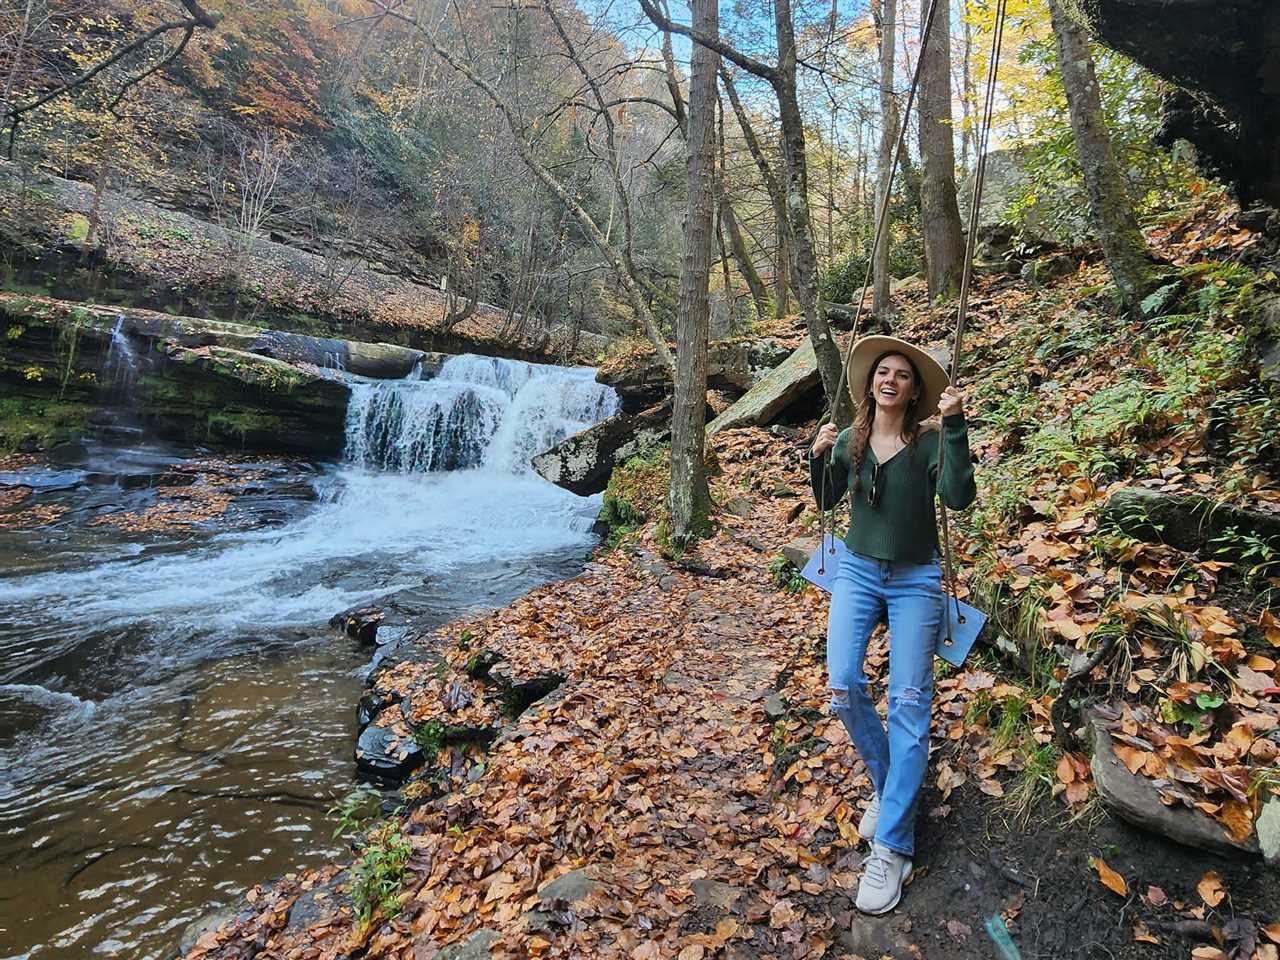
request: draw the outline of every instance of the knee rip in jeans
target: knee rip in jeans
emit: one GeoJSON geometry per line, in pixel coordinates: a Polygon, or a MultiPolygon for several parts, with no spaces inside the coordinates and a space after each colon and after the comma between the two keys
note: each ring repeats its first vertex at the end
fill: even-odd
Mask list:
{"type": "Polygon", "coordinates": [[[832,695],[831,708],[836,710],[843,709],[848,709],[850,706],[850,697],[848,688],[831,686],[831,691],[832,695]]]}
{"type": "Polygon", "coordinates": [[[917,706],[921,704],[924,694],[920,688],[907,686],[892,692],[891,695],[891,700],[897,704],[903,706],[917,706]]]}

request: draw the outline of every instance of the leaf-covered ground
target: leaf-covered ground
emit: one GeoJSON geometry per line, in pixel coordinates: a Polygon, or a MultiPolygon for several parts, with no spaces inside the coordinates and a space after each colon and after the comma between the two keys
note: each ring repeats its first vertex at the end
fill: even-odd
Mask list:
{"type": "MultiPolygon", "coordinates": [[[[1050,709],[1068,671],[1112,632],[1114,651],[1076,691],[1079,698],[1113,701],[1122,759],[1173,803],[1193,804],[1240,833],[1275,793],[1280,637],[1270,612],[1280,570],[1234,541],[1190,553],[1129,539],[1099,523],[1105,497],[1127,484],[1199,492],[1269,510],[1277,505],[1269,400],[1244,364],[1248,306],[1275,278],[1205,260],[1205,215],[1168,229],[1170,259],[1190,248],[1188,268],[1144,323],[1117,322],[1105,309],[1102,272],[1090,264],[1049,291],[993,279],[979,289],[965,368],[981,498],[958,532],[968,593],[998,610],[989,644],[960,671],[940,670],[928,788],[921,804],[917,872],[897,913],[876,921],[852,911],[863,850],[855,826],[870,789],[863,767],[826,705],[825,600],[812,589],[788,592],[789,573],[773,561],[781,545],[815,529],[802,458],[811,430],[731,430],[717,437],[717,499],[743,501],[691,555],[663,560],[656,521],[643,526],[573,580],[540,589],[506,608],[419,638],[437,656],[384,671],[375,691],[398,704],[382,714],[406,753],[425,745],[430,763],[402,792],[407,810],[367,834],[353,868],[310,871],[252,891],[236,924],[204,935],[190,957],[674,957],[994,957],[1005,939],[1027,957],[1276,958],[1280,934],[1280,879],[1257,859],[1231,860],[1191,850],[1111,820],[1098,803],[1084,751],[1064,753],[1054,741],[1050,709]],[[1228,446],[1207,452],[1204,426],[1225,396],[1236,414],[1228,446]],[[512,720],[515,691],[556,688],[512,720]],[[487,751],[468,741],[500,731],[487,751]]],[[[907,296],[901,334],[934,343],[946,338],[951,317],[925,308],[920,291],[907,296]]],[[[881,635],[869,655],[869,672],[880,678],[887,654],[881,635]]],[[[1219,225],[1224,255],[1243,244],[1231,224],[1219,225]]]]}

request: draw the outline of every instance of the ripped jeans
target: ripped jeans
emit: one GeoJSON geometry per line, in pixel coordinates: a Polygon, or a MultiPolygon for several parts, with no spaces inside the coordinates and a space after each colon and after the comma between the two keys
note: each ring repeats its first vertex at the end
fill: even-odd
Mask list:
{"type": "Polygon", "coordinates": [[[934,648],[942,607],[940,565],[887,562],[848,551],[842,559],[834,582],[829,613],[827,653],[833,712],[842,720],[865,764],[882,802],[875,842],[907,856],[914,856],[914,825],[916,805],[928,764],[934,648]],[[890,633],[890,659],[887,733],[877,713],[863,668],[868,641],[876,625],[887,617],[890,633]]]}

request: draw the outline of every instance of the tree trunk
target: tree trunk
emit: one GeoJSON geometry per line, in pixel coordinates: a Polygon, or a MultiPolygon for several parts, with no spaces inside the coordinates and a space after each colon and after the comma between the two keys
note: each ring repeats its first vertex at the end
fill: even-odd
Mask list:
{"type": "Polygon", "coordinates": [[[778,66],[773,78],[773,86],[778,99],[786,174],[785,195],[788,220],[788,238],[791,251],[792,283],[803,310],[825,394],[834,407],[834,420],[843,427],[852,421],[852,407],[847,396],[837,397],[842,371],[841,356],[825,316],[818,286],[818,274],[808,196],[806,145],[803,118],[798,104],[796,75],[797,57],[790,0],[774,0],[775,28],[778,52],[778,66]]]}
{"type": "Polygon", "coordinates": [[[1127,197],[1123,176],[1106,128],[1094,63],[1082,28],[1064,12],[1061,0],[1049,0],[1053,29],[1057,39],[1059,65],[1068,104],[1071,124],[1082,167],[1091,216],[1103,250],[1104,257],[1125,308],[1134,311],[1152,287],[1155,275],[1149,250],[1127,197]]]}
{"type": "Polygon", "coordinates": [[[726,156],[723,119],[723,107],[720,108],[718,133],[720,157],[720,166],[716,181],[721,222],[728,235],[729,245],[739,272],[747,284],[754,302],[757,319],[762,320],[768,316],[768,296],[764,283],[751,259],[731,204],[728,199],[725,184],[726,156]]]}
{"type": "MultiPolygon", "coordinates": [[[[899,123],[898,109],[893,89],[894,75],[896,15],[897,0],[873,0],[873,10],[880,34],[880,95],[881,125],[877,160],[878,168],[878,180],[876,194],[876,216],[889,190],[899,123]]],[[[891,313],[889,263],[889,225],[887,221],[873,253],[873,314],[882,319],[891,313]]]]}
{"type": "MultiPolygon", "coordinates": [[[[948,297],[958,293],[963,267],[964,241],[956,194],[950,70],[950,0],[937,0],[937,11],[922,54],[925,59],[921,73],[919,97],[919,140],[923,166],[921,186],[922,229],[927,261],[928,292],[931,298],[948,297]]],[[[922,3],[922,13],[929,6],[922,3]]]]}
{"type": "MultiPolygon", "coordinates": [[[[687,126],[687,175],[685,241],[676,322],[676,370],[672,419],[669,501],[673,541],[683,546],[696,537],[711,507],[705,468],[705,423],[709,321],[708,289],[712,246],[712,217],[715,188],[715,150],[716,76],[720,56],[704,45],[693,44],[687,126]]],[[[718,0],[691,0],[693,28],[706,36],[719,36],[718,0]]]]}
{"type": "Polygon", "coordinates": [[[971,159],[976,166],[977,159],[976,155],[978,115],[977,93],[973,77],[973,30],[969,19],[968,0],[961,0],[961,21],[963,33],[963,54],[961,74],[962,90],[962,136],[961,169],[967,174],[972,168],[971,159]]]}
{"type": "Polygon", "coordinates": [[[791,250],[787,238],[787,222],[785,213],[781,218],[776,218],[775,227],[776,242],[775,255],[775,276],[774,309],[775,317],[782,318],[789,314],[791,275],[791,250]]]}

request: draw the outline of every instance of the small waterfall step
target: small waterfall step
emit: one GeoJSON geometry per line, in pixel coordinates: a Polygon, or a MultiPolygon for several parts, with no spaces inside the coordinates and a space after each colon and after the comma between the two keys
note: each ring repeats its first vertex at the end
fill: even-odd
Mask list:
{"type": "Polygon", "coordinates": [[[591,368],[567,368],[474,355],[460,355],[444,360],[435,376],[424,381],[412,375],[404,380],[352,383],[347,415],[347,460],[362,467],[413,473],[479,468],[514,474],[530,474],[532,457],[617,411],[620,402],[612,387],[597,383],[591,368]]]}

